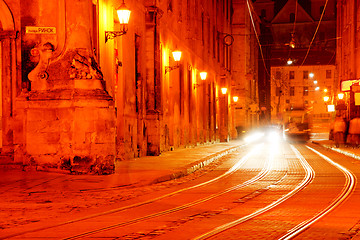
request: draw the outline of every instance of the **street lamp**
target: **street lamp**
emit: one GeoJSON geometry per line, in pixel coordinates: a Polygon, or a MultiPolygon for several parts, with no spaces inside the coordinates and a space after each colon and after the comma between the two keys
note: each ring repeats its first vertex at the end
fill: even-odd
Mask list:
{"type": "Polygon", "coordinates": [[[238,102],[238,96],[233,96],[233,100],[235,103],[238,102]]]}
{"type": "Polygon", "coordinates": [[[289,58],[287,61],[287,64],[290,65],[293,63],[293,60],[289,58]]]}
{"type": "Polygon", "coordinates": [[[200,72],[200,76],[201,80],[206,80],[207,76],[207,72],[200,72]]]}
{"type": "Polygon", "coordinates": [[[109,39],[113,39],[116,37],[123,35],[127,33],[127,27],[128,25],[131,12],[126,6],[123,0],[122,4],[121,5],[116,11],[117,11],[117,14],[120,24],[121,31],[105,31],[105,44],[109,39]]]}
{"type": "Polygon", "coordinates": [[[323,97],[324,101],[324,102],[328,102],[330,98],[328,97],[330,96],[325,96],[323,97]]]}
{"type": "Polygon", "coordinates": [[[172,52],[173,58],[176,63],[176,65],[174,66],[165,66],[165,75],[168,71],[169,72],[177,68],[179,68],[179,64],[178,63],[181,59],[182,52],[178,50],[176,50],[172,52]]]}
{"type": "Polygon", "coordinates": [[[338,93],[338,99],[342,100],[344,97],[344,93],[338,93]]]}
{"type": "Polygon", "coordinates": [[[227,88],[226,87],[222,87],[221,90],[221,91],[224,96],[227,92],[227,88]]]}

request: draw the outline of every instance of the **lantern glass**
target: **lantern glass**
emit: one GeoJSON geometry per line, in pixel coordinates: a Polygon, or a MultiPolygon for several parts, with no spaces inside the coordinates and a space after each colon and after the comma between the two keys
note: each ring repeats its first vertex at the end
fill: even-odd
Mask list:
{"type": "Polygon", "coordinates": [[[200,72],[200,76],[201,80],[206,80],[207,76],[207,72],[200,72]]]}
{"type": "Polygon", "coordinates": [[[225,87],[221,88],[221,90],[222,94],[226,94],[227,93],[227,89],[228,88],[225,87]]]}
{"type": "Polygon", "coordinates": [[[343,99],[344,97],[344,93],[339,93],[338,95],[338,99],[343,99]]]}
{"type": "Polygon", "coordinates": [[[329,96],[325,96],[323,97],[324,101],[325,102],[329,101],[329,96]]]}
{"type": "Polygon", "coordinates": [[[238,96],[233,96],[233,100],[234,102],[238,102],[238,96]]]}
{"type": "Polygon", "coordinates": [[[119,20],[120,24],[125,24],[126,26],[129,22],[129,20],[131,12],[125,5],[124,2],[117,11],[117,13],[119,20]]]}
{"type": "Polygon", "coordinates": [[[335,112],[335,106],[333,105],[327,105],[327,108],[328,112],[335,112]]]}
{"type": "Polygon", "coordinates": [[[174,61],[177,62],[179,62],[181,58],[182,52],[180,51],[173,51],[172,53],[174,61]]]}

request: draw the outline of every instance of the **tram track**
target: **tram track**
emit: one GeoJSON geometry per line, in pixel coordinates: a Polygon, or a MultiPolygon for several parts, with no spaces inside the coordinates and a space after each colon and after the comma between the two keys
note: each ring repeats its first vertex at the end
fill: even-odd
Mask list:
{"type": "MultiPolygon", "coordinates": [[[[234,173],[240,169],[241,167],[250,157],[253,154],[258,150],[258,147],[254,147],[252,150],[243,157],[227,171],[219,176],[208,181],[189,187],[178,190],[152,199],[137,203],[118,208],[84,217],[52,225],[30,230],[25,231],[18,233],[5,236],[0,238],[1,239],[6,239],[20,236],[26,234],[38,232],[55,228],[91,219],[120,212],[123,211],[153,203],[160,200],[167,198],[186,191],[204,186],[213,183],[234,173]]],[[[233,191],[237,189],[250,184],[258,180],[262,177],[265,176],[268,171],[268,168],[264,168],[260,173],[253,178],[243,183],[219,193],[207,198],[200,200],[193,204],[189,204],[165,211],[161,213],[157,213],[137,219],[130,221],[118,224],[115,226],[109,226],[108,228],[95,231],[92,231],[92,233],[84,233],[84,235],[90,235],[96,232],[111,229],[117,227],[129,225],[134,223],[166,214],[172,213],[209,200],[222,195],[230,191],[233,191]]],[[[75,239],[79,238],[79,236],[75,236],[64,239],[75,239]]]]}
{"type": "Polygon", "coordinates": [[[317,154],[341,171],[344,175],[346,179],[345,185],[342,191],[336,199],[324,209],[320,212],[311,218],[307,220],[302,222],[293,228],[289,230],[286,234],[282,236],[279,240],[286,240],[291,239],[300,234],[309,228],[313,224],[328,214],[345,201],[353,192],[355,188],[356,184],[356,176],[350,171],[344,167],[330,159],[330,158],[321,153],[313,148],[306,146],[309,149],[317,154]]]}
{"type": "MultiPolygon", "coordinates": [[[[356,184],[356,176],[350,171],[323,154],[313,148],[305,146],[310,150],[316,154],[336,168],[341,172],[342,172],[345,178],[345,182],[343,187],[341,191],[336,198],[331,201],[328,205],[307,219],[299,223],[295,226],[287,231],[286,233],[276,239],[282,240],[292,239],[300,235],[308,229],[319,220],[324,217],[328,214],[333,211],[347,200],[354,191],[356,184]]],[[[308,170],[307,171],[307,175],[304,180],[299,186],[300,187],[297,191],[296,189],[269,205],[251,214],[236,220],[223,225],[219,226],[214,229],[195,238],[196,240],[201,239],[209,239],[214,237],[231,229],[240,225],[245,222],[251,220],[260,215],[270,210],[296,194],[309,185],[315,176],[315,172],[311,173],[311,177],[309,178],[308,170]]],[[[302,163],[304,163],[307,169],[312,168],[306,160],[296,148],[293,145],[292,148],[296,155],[300,158],[302,163]]]]}
{"type": "MultiPolygon", "coordinates": [[[[237,184],[196,199],[188,200],[182,203],[172,202],[171,198],[182,198],[180,194],[216,183],[228,179],[224,182],[233,182],[236,178],[232,177],[233,180],[227,178],[244,170],[244,163],[248,164],[247,168],[254,165],[248,163],[250,159],[254,160],[253,155],[263,151],[264,143],[254,147],[221,174],[203,182],[187,187],[144,201],[84,217],[53,225],[21,232],[0,238],[5,239],[24,236],[32,238],[32,235],[41,236],[50,230],[56,231],[56,228],[63,229],[76,223],[72,228],[79,226],[84,226],[95,221],[104,222],[106,218],[115,220],[101,226],[90,225],[82,230],[72,232],[58,238],[63,240],[93,238],[115,234],[117,238],[133,239],[132,236],[137,239],[136,234],[140,234],[139,239],[172,230],[164,230],[160,227],[153,226],[145,233],[124,231],[131,225],[131,229],[139,229],[152,219],[156,218],[156,222],[167,221],[161,219],[173,219],[175,213],[181,213],[182,218],[170,221],[181,225],[184,220],[196,218],[199,222],[201,217],[210,218],[219,218],[229,210],[229,199],[233,199],[238,196],[237,200],[233,200],[233,208],[246,208],[249,200],[249,210],[245,211],[243,215],[237,219],[223,224],[198,235],[193,239],[209,239],[222,234],[244,223],[254,219],[276,208],[281,207],[284,202],[292,198],[309,186],[314,181],[316,173],[309,163],[294,145],[290,145],[292,154],[284,155],[285,159],[293,159],[291,164],[298,164],[292,166],[290,172],[275,170],[274,164],[281,164],[273,159],[274,155],[270,154],[264,159],[261,167],[248,178],[237,184]],[[127,217],[123,219],[119,213],[143,207],[151,208],[153,202],[163,208],[145,211],[141,216],[127,217]],[[251,203],[251,200],[264,195],[272,196],[271,201],[262,206],[251,203]],[[282,191],[281,195],[275,196],[272,189],[275,185],[280,189],[287,185],[286,191],[282,191]],[[207,202],[216,200],[220,204],[216,205],[218,210],[208,207],[207,202]],[[168,197],[171,204],[164,202],[168,197]],[[113,217],[102,218],[115,213],[113,217]],[[167,205],[176,205],[172,207],[164,207],[167,205]],[[222,199],[226,200],[221,206],[222,199]],[[172,214],[172,217],[164,217],[172,214]]],[[[316,222],[332,211],[349,198],[356,186],[356,177],[347,169],[311,147],[307,146],[308,150],[319,156],[332,166],[339,170],[338,174],[344,176],[345,182],[339,194],[331,200],[330,204],[326,205],[304,220],[293,221],[293,225],[283,232],[279,239],[292,239],[308,229],[316,222]]],[[[325,171],[322,177],[333,177],[325,171]]],[[[197,196],[196,192],[192,192],[190,196],[197,196]]],[[[206,194],[203,189],[200,194],[206,194]]]]}
{"type": "Polygon", "coordinates": [[[227,223],[216,228],[208,232],[194,238],[196,240],[208,239],[218,234],[227,230],[256,217],[274,208],[296,194],[310,184],[315,177],[315,173],[314,171],[305,159],[295,147],[291,146],[292,149],[296,155],[304,169],[306,173],[302,181],[291,191],[285,195],[268,205],[248,215],[242,217],[234,221],[227,223]]]}

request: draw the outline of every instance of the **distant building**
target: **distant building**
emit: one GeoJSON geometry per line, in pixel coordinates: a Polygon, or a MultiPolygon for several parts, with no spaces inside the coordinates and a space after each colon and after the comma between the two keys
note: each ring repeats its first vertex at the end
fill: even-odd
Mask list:
{"type": "Polygon", "coordinates": [[[272,116],[271,118],[273,123],[282,123],[284,112],[299,108],[306,109],[309,114],[312,126],[314,132],[321,132],[328,128],[333,116],[332,112],[328,112],[328,105],[335,105],[334,93],[337,80],[335,73],[336,73],[336,69],[334,65],[308,65],[306,66],[302,66],[272,67],[271,78],[271,108],[272,116]]]}
{"type": "Polygon", "coordinates": [[[268,99],[271,95],[271,117],[272,121],[278,121],[281,112],[294,106],[306,106],[313,111],[314,118],[319,114],[326,114],[320,116],[327,116],[329,115],[323,102],[323,95],[312,93],[314,87],[313,82],[306,79],[305,73],[313,71],[319,78],[320,89],[331,89],[332,94],[336,93],[338,80],[337,71],[335,67],[336,51],[336,0],[323,1],[313,0],[302,1],[292,0],[277,1],[267,0],[255,0],[254,7],[261,19],[263,28],[267,29],[268,34],[263,37],[267,39],[268,45],[263,48],[270,48],[269,52],[266,56],[270,71],[265,74],[266,80],[270,85],[263,84],[263,90],[259,83],[260,93],[262,89],[265,97],[259,99],[268,99]],[[305,96],[306,92],[304,89],[308,89],[308,96],[305,96]],[[279,82],[279,75],[283,80],[279,82]]]}
{"type": "Polygon", "coordinates": [[[131,10],[130,21],[126,27],[120,24],[115,11],[123,1],[85,0],[34,1],[28,0],[0,0],[0,39],[1,127],[0,147],[2,156],[0,163],[10,163],[57,168],[61,167],[84,172],[109,173],[114,172],[114,162],[149,155],[157,155],[172,149],[229,140],[237,137],[237,130],[257,124],[258,112],[254,106],[258,105],[256,56],[258,47],[254,31],[259,25],[250,2],[233,0],[208,1],[172,0],[163,1],[153,0],[126,0],[125,4],[131,10]],[[174,50],[180,50],[182,54],[181,61],[175,62],[171,54],[174,50]],[[114,30],[118,32],[126,29],[126,34],[112,38],[114,30]],[[200,79],[200,72],[208,72],[205,80],[200,79]],[[223,94],[221,88],[227,88],[227,92],[223,94]],[[232,101],[236,95],[239,102],[232,101]]]}

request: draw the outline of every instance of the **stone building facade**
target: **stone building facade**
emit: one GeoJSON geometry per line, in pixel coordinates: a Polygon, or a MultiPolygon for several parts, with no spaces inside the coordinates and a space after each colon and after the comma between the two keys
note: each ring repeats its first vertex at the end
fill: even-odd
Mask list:
{"type": "Polygon", "coordinates": [[[34,1],[30,0],[0,0],[0,34],[1,117],[2,121],[1,130],[1,163],[13,163],[104,174],[113,172],[117,161],[125,160],[148,155],[157,155],[172,149],[228,140],[237,136],[235,129],[240,123],[235,121],[238,110],[248,109],[249,104],[256,104],[256,94],[245,95],[247,91],[256,92],[256,74],[255,59],[257,47],[252,28],[259,24],[249,22],[251,10],[246,1],[214,0],[128,0],[124,3],[132,11],[126,34],[105,41],[105,31],[119,31],[121,27],[115,11],[123,1],[87,0],[34,1]],[[183,51],[180,63],[175,63],[170,53],[175,50],[183,51]],[[207,80],[200,80],[199,72],[207,72],[207,80]],[[242,99],[235,104],[231,101],[236,94],[242,99]],[[243,90],[236,87],[242,85],[243,81],[249,82],[243,90]],[[220,88],[228,88],[227,93],[222,94],[220,88]],[[234,12],[242,14],[235,17],[234,12]],[[246,68],[239,67],[246,64],[246,68]]]}
{"type": "Polygon", "coordinates": [[[360,79],[360,71],[358,71],[360,63],[360,54],[358,46],[358,41],[360,38],[360,33],[358,23],[358,19],[360,8],[358,1],[352,0],[346,1],[342,0],[338,0],[337,3],[337,55],[336,60],[339,76],[339,82],[350,80],[356,80],[360,79]]]}

